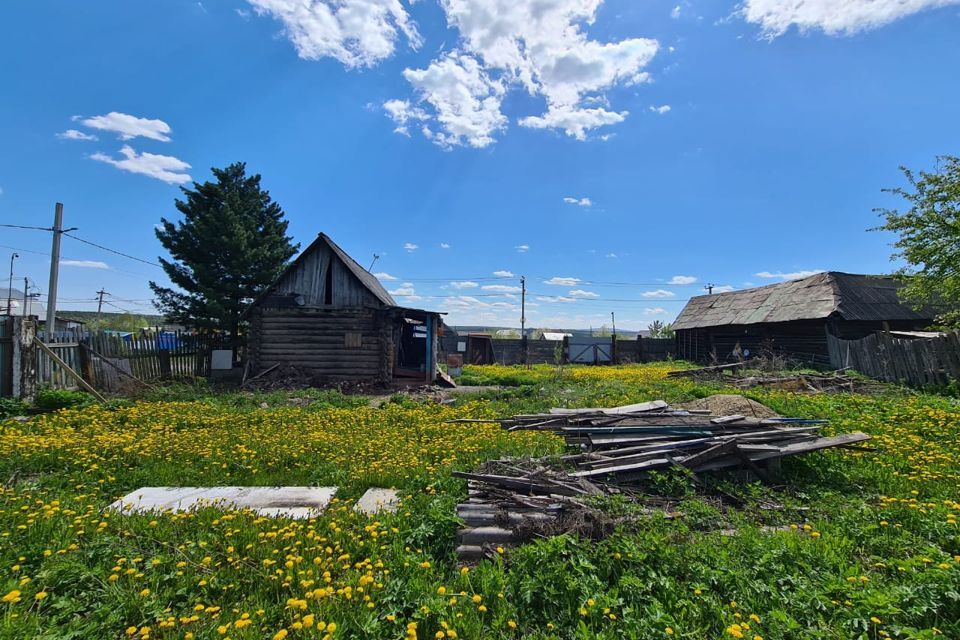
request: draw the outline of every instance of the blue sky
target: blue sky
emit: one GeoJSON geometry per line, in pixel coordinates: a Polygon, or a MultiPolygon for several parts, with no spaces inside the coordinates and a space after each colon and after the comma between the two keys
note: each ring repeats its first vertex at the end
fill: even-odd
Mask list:
{"type": "MultiPolygon", "coordinates": [[[[902,184],[898,165],[932,169],[937,154],[957,153],[960,136],[960,2],[954,0],[749,0],[745,2],[581,0],[524,3],[501,0],[197,0],[61,2],[6,2],[0,12],[0,69],[0,223],[48,226],[57,200],[65,203],[65,223],[80,237],[153,263],[163,252],[152,231],[161,216],[177,217],[173,204],[181,181],[209,179],[210,168],[243,159],[287,212],[292,235],[304,246],[324,230],[366,267],[379,254],[375,268],[402,304],[448,311],[451,324],[519,325],[518,277],[525,274],[529,290],[528,327],[597,327],[616,311],[618,327],[640,329],[655,319],[668,321],[707,283],[739,289],[818,269],[873,273],[891,270],[889,236],[865,231],[878,221],[873,208],[898,204],[880,189],[902,184]]],[[[106,288],[109,310],[150,311],[148,279],[165,280],[159,268],[64,238],[60,308],[94,309],[95,290],[106,288]]],[[[47,293],[49,233],[5,228],[0,230],[0,274],[6,277],[10,251],[20,252],[13,274],[47,293]]]]}

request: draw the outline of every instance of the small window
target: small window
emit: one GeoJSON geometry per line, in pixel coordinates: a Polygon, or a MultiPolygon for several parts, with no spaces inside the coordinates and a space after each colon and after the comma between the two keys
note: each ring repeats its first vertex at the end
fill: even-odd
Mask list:
{"type": "Polygon", "coordinates": [[[347,348],[360,348],[362,344],[362,334],[359,332],[346,332],[344,346],[347,348]]]}

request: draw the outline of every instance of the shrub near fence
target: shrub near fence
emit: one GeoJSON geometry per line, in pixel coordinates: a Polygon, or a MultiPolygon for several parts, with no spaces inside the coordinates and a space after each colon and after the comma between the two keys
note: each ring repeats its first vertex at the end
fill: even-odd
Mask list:
{"type": "Polygon", "coordinates": [[[882,331],[858,340],[845,340],[828,335],[828,345],[832,365],[838,368],[849,367],[865,375],[881,380],[917,386],[943,386],[960,379],[960,332],[948,333],[940,337],[926,338],[910,338],[898,337],[882,331]]]}

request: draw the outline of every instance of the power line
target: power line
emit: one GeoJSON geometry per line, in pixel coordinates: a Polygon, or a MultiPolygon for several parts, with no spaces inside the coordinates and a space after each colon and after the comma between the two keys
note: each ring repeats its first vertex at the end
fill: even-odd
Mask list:
{"type": "Polygon", "coordinates": [[[64,235],[78,241],[108,252],[136,261],[153,266],[163,268],[160,264],[136,257],[125,253],[78,237],[70,233],[64,232],[64,235]]]}
{"type": "Polygon", "coordinates": [[[53,231],[53,228],[47,227],[28,226],[24,225],[6,224],[0,224],[0,227],[21,229],[36,230],[46,231],[48,232],[53,231]]]}

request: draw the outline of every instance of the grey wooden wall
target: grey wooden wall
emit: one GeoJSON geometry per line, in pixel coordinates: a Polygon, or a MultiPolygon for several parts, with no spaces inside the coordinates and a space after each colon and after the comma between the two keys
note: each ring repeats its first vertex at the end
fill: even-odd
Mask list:
{"type": "Polygon", "coordinates": [[[357,279],[332,252],[328,246],[324,245],[306,255],[298,266],[280,280],[274,290],[274,295],[295,294],[303,295],[303,306],[310,307],[327,305],[326,293],[328,281],[332,286],[332,293],[329,305],[345,307],[382,306],[381,302],[365,287],[357,279]],[[327,277],[327,271],[331,269],[331,277],[327,277]]]}

